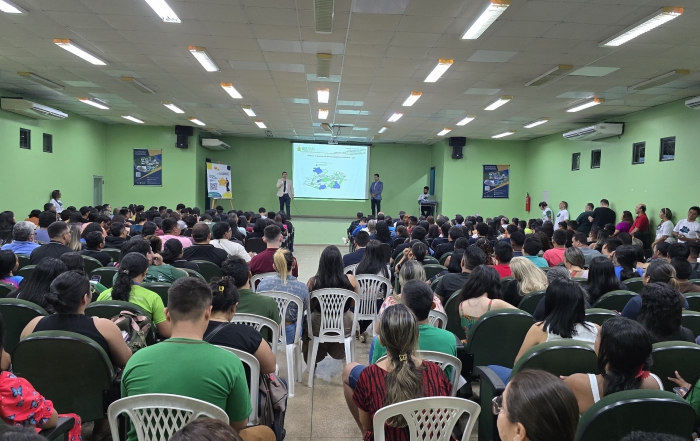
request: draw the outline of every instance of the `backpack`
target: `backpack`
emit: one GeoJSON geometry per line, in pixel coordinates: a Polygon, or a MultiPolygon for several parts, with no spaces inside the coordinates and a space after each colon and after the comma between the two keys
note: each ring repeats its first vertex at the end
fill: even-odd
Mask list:
{"type": "Polygon", "coordinates": [[[273,374],[261,374],[259,389],[260,390],[259,399],[259,416],[260,424],[270,427],[275,434],[277,441],[283,441],[286,434],[284,427],[288,394],[286,386],[279,377],[273,374]]]}
{"type": "Polygon", "coordinates": [[[138,315],[130,311],[122,311],[116,316],[110,319],[117,325],[121,331],[125,342],[132,352],[132,354],[147,346],[147,339],[148,335],[151,331],[152,325],[152,320],[148,316],[142,315],[138,315]]]}

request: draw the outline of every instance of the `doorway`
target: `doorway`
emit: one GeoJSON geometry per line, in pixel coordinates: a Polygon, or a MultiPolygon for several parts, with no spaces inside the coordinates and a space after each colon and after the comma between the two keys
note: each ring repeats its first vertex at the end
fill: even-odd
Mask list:
{"type": "Polygon", "coordinates": [[[103,195],[103,177],[101,176],[93,175],[93,206],[102,205],[103,195]]]}

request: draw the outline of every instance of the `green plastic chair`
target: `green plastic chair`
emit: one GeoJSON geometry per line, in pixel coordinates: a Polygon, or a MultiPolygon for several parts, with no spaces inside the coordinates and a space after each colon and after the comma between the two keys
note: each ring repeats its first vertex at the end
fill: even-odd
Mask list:
{"type": "Polygon", "coordinates": [[[30,264],[30,256],[27,254],[16,254],[18,261],[19,266],[18,269],[20,269],[30,264]]]}
{"type": "Polygon", "coordinates": [[[693,343],[678,341],[672,341],[653,344],[652,357],[653,362],[650,370],[662,380],[665,390],[670,391],[677,385],[668,380],[667,377],[674,377],[674,371],[678,371],[682,378],[691,381],[700,375],[700,345],[693,343]]]}
{"type": "Polygon", "coordinates": [[[448,318],[446,330],[452,332],[459,340],[463,340],[466,338],[466,334],[461,326],[461,320],[459,312],[459,302],[457,299],[459,291],[452,294],[444,305],[445,312],[448,318]]]}
{"type": "Polygon", "coordinates": [[[439,265],[440,263],[437,259],[431,256],[427,255],[424,258],[424,262],[423,260],[424,265],[429,265],[427,264],[434,265],[439,265]]]}
{"type": "Polygon", "coordinates": [[[27,265],[18,270],[16,274],[15,275],[21,276],[26,279],[30,277],[33,273],[35,268],[35,265],[27,265]]]}
{"type": "Polygon", "coordinates": [[[82,256],[84,263],[85,271],[87,274],[91,274],[91,272],[98,268],[104,267],[103,266],[100,261],[94,258],[88,256],[82,255],[82,256]]]}
{"type": "Polygon", "coordinates": [[[168,291],[171,285],[167,283],[142,283],[141,285],[142,287],[157,293],[161,298],[165,307],[167,307],[168,297],[168,291]]]}
{"type": "Polygon", "coordinates": [[[205,280],[203,276],[199,272],[192,269],[186,268],[178,268],[188,273],[188,275],[192,277],[196,277],[200,279],[205,280]]]}
{"type": "Polygon", "coordinates": [[[534,314],[536,308],[540,301],[544,297],[545,291],[543,290],[531,292],[523,297],[519,303],[518,308],[530,314],[534,314]]]}
{"type": "Polygon", "coordinates": [[[439,260],[439,264],[444,266],[445,264],[446,259],[454,253],[452,252],[446,252],[441,256],[439,260]]]}
{"type": "Polygon", "coordinates": [[[98,282],[107,288],[112,288],[115,274],[119,271],[117,267],[100,267],[93,270],[89,273],[91,278],[99,277],[98,282]]]}
{"type": "Polygon", "coordinates": [[[695,419],[695,411],[686,401],[673,393],[665,391],[640,389],[620,392],[604,397],[597,403],[590,407],[581,417],[576,436],[576,441],[618,441],[633,431],[655,432],[675,435],[687,440],[693,431],[695,419]]]}
{"type": "Polygon", "coordinates": [[[687,301],[689,306],[689,310],[694,311],[700,311],[700,293],[686,293],[688,294],[684,294],[684,296],[687,301]]]}
{"type": "Polygon", "coordinates": [[[431,281],[431,286],[430,286],[432,291],[435,292],[436,287],[442,277],[443,276],[436,278],[432,283],[431,281]]]}
{"type": "Polygon", "coordinates": [[[577,283],[581,286],[585,286],[588,282],[588,279],[586,278],[577,277],[573,277],[571,280],[577,283]]]}
{"type": "Polygon", "coordinates": [[[599,308],[618,311],[622,311],[629,301],[636,296],[635,292],[624,290],[616,290],[607,293],[600,297],[592,306],[595,308],[599,308]]]}
{"type": "Polygon", "coordinates": [[[15,287],[12,285],[4,283],[0,283],[0,298],[5,298],[11,292],[15,290],[15,287]]]}
{"type": "Polygon", "coordinates": [[[49,314],[41,307],[31,302],[14,298],[2,298],[0,301],[0,313],[4,321],[5,333],[3,349],[11,355],[20,339],[20,335],[28,323],[33,319],[39,316],[46,316],[49,314]]]}
{"type": "Polygon", "coordinates": [[[501,283],[501,293],[505,293],[510,283],[514,282],[515,280],[512,276],[508,276],[500,279],[501,283]]]}
{"type": "MultiPolygon", "coordinates": [[[[113,385],[114,371],[110,359],[103,349],[91,339],[76,333],[60,331],[42,331],[33,333],[18,343],[12,356],[15,375],[27,379],[43,396],[53,401],[54,406],[62,412],[78,414],[84,422],[94,421],[104,417],[106,408],[110,403],[105,401],[105,396],[114,396],[113,385]]],[[[117,389],[116,398],[120,395],[117,389]]]]}
{"type": "MultiPolygon", "coordinates": [[[[470,329],[465,348],[466,353],[473,357],[472,367],[463,365],[462,373],[468,375],[472,373],[475,366],[497,365],[512,368],[515,358],[521,347],[526,334],[534,322],[534,318],[526,312],[516,309],[496,309],[488,312],[481,316],[470,329]]],[[[451,319],[448,315],[448,327],[451,319]]],[[[457,323],[461,323],[458,318],[457,323]]]]}
{"type": "MultiPolygon", "coordinates": [[[[95,317],[110,319],[120,314],[121,311],[129,311],[135,314],[151,317],[151,315],[140,307],[130,302],[111,300],[107,300],[103,301],[95,302],[87,306],[85,310],[85,315],[95,317]]],[[[156,340],[156,325],[154,324],[146,337],[146,341],[148,345],[155,344],[156,340]]]]}
{"type": "Polygon", "coordinates": [[[690,279],[689,282],[695,285],[700,286],[700,279],[690,279]]]}
{"type": "Polygon", "coordinates": [[[637,277],[635,278],[631,278],[626,280],[622,282],[627,288],[627,289],[636,293],[639,293],[642,289],[644,285],[641,277],[637,277]]]}
{"type": "Polygon", "coordinates": [[[700,312],[695,311],[691,310],[683,310],[683,313],[681,321],[681,325],[691,330],[694,336],[700,336],[700,312]]]}
{"type": "Polygon", "coordinates": [[[114,262],[120,262],[121,258],[121,250],[113,248],[103,248],[101,251],[106,253],[110,255],[110,256],[114,262]]]}
{"type": "Polygon", "coordinates": [[[607,309],[599,308],[591,308],[585,310],[585,320],[602,326],[604,322],[611,318],[619,316],[613,311],[607,309]]]}
{"type": "Polygon", "coordinates": [[[424,264],[424,268],[426,275],[426,277],[428,280],[435,276],[443,271],[444,271],[448,269],[442,265],[438,264],[424,264]]]}
{"type": "Polygon", "coordinates": [[[222,273],[220,267],[213,263],[208,261],[202,260],[194,260],[193,262],[197,264],[200,270],[200,274],[204,277],[205,281],[209,282],[212,278],[217,277],[222,277],[222,273]]]}

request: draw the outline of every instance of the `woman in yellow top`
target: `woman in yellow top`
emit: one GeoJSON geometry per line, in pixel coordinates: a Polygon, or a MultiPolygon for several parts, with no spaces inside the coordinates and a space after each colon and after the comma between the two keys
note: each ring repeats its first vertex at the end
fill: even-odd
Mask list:
{"type": "Polygon", "coordinates": [[[122,260],[112,289],[105,290],[99,296],[97,301],[110,300],[128,301],[140,307],[150,315],[154,324],[156,325],[159,336],[166,338],[171,337],[171,327],[165,316],[163,302],[160,296],[156,293],[140,286],[148,270],[149,264],[148,260],[144,255],[137,253],[128,253],[122,260]]]}

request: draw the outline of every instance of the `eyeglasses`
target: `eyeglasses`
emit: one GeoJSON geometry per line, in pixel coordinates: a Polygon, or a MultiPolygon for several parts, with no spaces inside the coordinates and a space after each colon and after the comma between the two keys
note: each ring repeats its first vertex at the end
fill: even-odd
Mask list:
{"type": "Polygon", "coordinates": [[[492,401],[492,411],[494,415],[498,415],[503,409],[503,397],[504,396],[501,395],[494,397],[492,401]]]}

